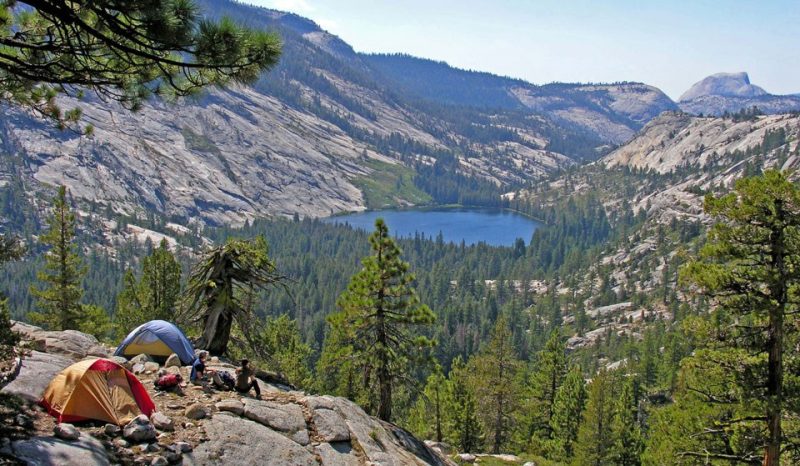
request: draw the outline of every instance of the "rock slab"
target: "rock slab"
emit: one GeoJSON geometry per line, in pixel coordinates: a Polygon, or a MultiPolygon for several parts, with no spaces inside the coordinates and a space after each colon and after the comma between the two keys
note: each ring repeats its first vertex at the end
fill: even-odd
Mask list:
{"type": "Polygon", "coordinates": [[[128,440],[134,442],[150,441],[156,438],[157,434],[155,428],[146,415],[139,415],[127,424],[123,429],[123,437],[128,440]]]}
{"type": "Polygon", "coordinates": [[[29,439],[12,442],[3,452],[12,456],[21,462],[32,465],[81,465],[104,466],[110,464],[105,448],[100,441],[90,436],[86,435],[75,441],[67,441],[51,437],[34,437],[29,439]]]}
{"type": "Polygon", "coordinates": [[[242,415],[244,411],[244,404],[237,400],[231,399],[216,402],[216,406],[219,411],[225,411],[233,413],[237,415],[242,415]]]}
{"type": "MultiPolygon", "coordinates": [[[[36,402],[41,399],[45,389],[53,378],[57,374],[74,362],[72,359],[61,355],[44,353],[32,350],[31,354],[23,358],[19,374],[14,380],[0,390],[3,394],[9,394],[18,396],[32,402],[36,402]]],[[[13,326],[16,330],[17,325],[13,326]]]]}
{"type": "Polygon", "coordinates": [[[173,353],[167,359],[164,365],[164,367],[179,367],[182,365],[180,359],[177,354],[173,353]]]}
{"type": "Polygon", "coordinates": [[[185,410],[184,414],[187,418],[195,420],[206,418],[208,415],[206,408],[203,404],[199,403],[195,403],[188,406],[185,410]]]}
{"type": "Polygon", "coordinates": [[[315,456],[302,446],[269,428],[255,422],[241,418],[229,413],[221,413],[203,424],[209,440],[199,446],[191,453],[184,455],[184,465],[272,464],[290,466],[318,466],[315,456]]]}
{"type": "Polygon", "coordinates": [[[313,421],[317,432],[323,441],[328,442],[341,442],[350,440],[350,432],[346,423],[342,416],[330,409],[316,409],[313,414],[313,421]]]}

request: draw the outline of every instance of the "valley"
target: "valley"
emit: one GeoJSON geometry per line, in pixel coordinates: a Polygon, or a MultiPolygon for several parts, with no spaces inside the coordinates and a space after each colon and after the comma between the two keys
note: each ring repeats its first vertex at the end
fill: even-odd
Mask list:
{"type": "MultiPolygon", "coordinates": [[[[0,279],[2,323],[12,319],[52,328],[40,292],[58,249],[52,232],[74,230],[61,261],[73,267],[75,329],[112,346],[144,317],[175,320],[195,343],[206,344],[212,311],[231,310],[221,365],[247,357],[294,387],[277,397],[293,406],[313,397],[347,408],[376,434],[348,426],[368,450],[353,443],[347,457],[356,464],[384,456],[381,442],[415,460],[434,448],[443,464],[697,464],[705,451],[707,464],[761,463],[769,433],[763,418],[776,394],[765,389],[775,316],[762,313],[785,297],[783,356],[787,374],[797,367],[796,266],[800,261],[800,200],[797,171],[800,166],[800,96],[771,94],[742,72],[714,74],[695,83],[675,101],[654,85],[638,82],[537,84],[401,53],[362,53],[309,18],[228,0],[199,0],[203,20],[230,18],[255,29],[275,31],[281,38],[281,61],[255,80],[208,87],[196,95],[145,99],[136,111],[94,93],[53,98],[61,109],[80,108],[80,117],[63,129],[26,106],[0,101],[0,279]],[[473,456],[513,452],[512,459],[473,456]]],[[[787,375],[783,390],[784,465],[800,460],[796,381],[787,375]]],[[[312,447],[300,449],[310,464],[326,464],[312,447]]],[[[198,447],[209,439],[192,433],[198,447]]]]}

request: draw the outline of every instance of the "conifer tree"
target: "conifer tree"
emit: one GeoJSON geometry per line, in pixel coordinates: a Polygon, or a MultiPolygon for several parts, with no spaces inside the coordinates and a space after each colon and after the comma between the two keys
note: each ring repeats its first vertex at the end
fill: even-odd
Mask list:
{"type": "Polygon", "coordinates": [[[638,415],[637,384],[635,378],[629,377],[622,385],[621,393],[616,401],[616,407],[611,428],[615,443],[613,447],[613,464],[624,466],[637,466],[641,464],[640,456],[643,450],[643,440],[638,415]]]}
{"type": "Polygon", "coordinates": [[[366,388],[375,385],[378,395],[377,416],[383,420],[391,421],[392,413],[393,389],[397,383],[408,384],[415,383],[410,376],[410,362],[425,355],[425,349],[433,345],[433,341],[423,336],[412,333],[412,327],[432,324],[435,318],[431,310],[420,302],[413,287],[414,275],[408,272],[409,265],[400,258],[401,251],[389,234],[386,224],[380,218],[375,221],[375,231],[368,237],[373,254],[362,259],[362,269],[352,277],[347,289],[338,299],[337,304],[341,310],[328,321],[342,337],[345,345],[353,348],[353,360],[364,378],[366,388]],[[350,328],[344,333],[341,327],[350,328]]]}
{"type": "Polygon", "coordinates": [[[462,452],[471,452],[477,449],[481,441],[482,435],[480,422],[477,410],[477,403],[471,383],[471,377],[469,373],[469,367],[459,355],[453,360],[449,377],[453,390],[454,416],[453,414],[454,442],[462,452]]]}
{"type": "Polygon", "coordinates": [[[574,366],[566,376],[563,383],[556,392],[550,423],[552,433],[551,452],[551,457],[568,459],[573,457],[574,445],[577,440],[583,411],[585,406],[586,398],[585,382],[579,367],[574,366]]]}
{"type": "Polygon", "coordinates": [[[248,302],[252,299],[253,290],[282,282],[284,277],[277,273],[276,267],[269,257],[269,250],[266,240],[262,235],[249,240],[228,239],[225,243],[206,252],[199,263],[193,269],[185,292],[186,304],[178,320],[202,323],[203,332],[196,346],[207,350],[213,355],[221,355],[226,352],[234,322],[238,322],[241,332],[249,332],[253,308],[248,302]]]}
{"type": "Polygon", "coordinates": [[[60,112],[54,98],[58,92],[79,96],[87,90],[93,90],[104,98],[116,100],[134,110],[153,94],[169,97],[189,95],[206,86],[254,82],[264,70],[275,65],[280,54],[280,40],[276,34],[244,28],[225,18],[218,22],[204,19],[194,2],[182,0],[139,0],[76,2],[60,0],[0,1],[0,99],[27,105],[42,114],[62,122],[77,119],[79,111],[60,112]]]}
{"type": "Polygon", "coordinates": [[[352,329],[343,323],[344,314],[338,313],[328,316],[329,328],[324,340],[322,349],[316,367],[316,382],[319,391],[350,399],[365,407],[372,405],[370,395],[363,385],[363,377],[359,377],[359,373],[352,342],[352,329]]]}
{"type": "Polygon", "coordinates": [[[475,388],[482,423],[488,436],[486,440],[493,453],[497,454],[508,445],[511,433],[515,426],[515,413],[518,408],[520,399],[520,390],[518,378],[520,367],[513,345],[512,336],[506,315],[501,315],[497,320],[489,342],[481,350],[470,362],[472,370],[472,383],[475,388]]]}
{"type": "MultiPolygon", "coordinates": [[[[796,291],[800,285],[800,190],[781,172],[769,169],[760,176],[737,180],[733,193],[717,198],[710,195],[705,198],[705,211],[716,219],[698,259],[688,265],[682,272],[683,279],[700,287],[704,294],[714,299],[717,305],[713,315],[714,326],[703,325],[698,340],[703,346],[694,354],[695,366],[711,373],[710,365],[718,365],[733,375],[735,386],[686,386],[714,405],[738,405],[750,411],[728,421],[722,420],[706,427],[721,436],[735,429],[738,448],[728,447],[726,451],[712,450],[683,452],[697,457],[744,461],[753,459],[752,445],[763,445],[763,465],[770,466],[780,465],[785,438],[783,427],[787,420],[798,415],[800,381],[785,369],[797,367],[798,308],[800,296],[796,291]]],[[[711,446],[713,435],[705,434],[711,446]]]]}
{"type": "Polygon", "coordinates": [[[119,333],[124,335],[137,326],[151,320],[161,320],[174,321],[181,291],[181,269],[165,239],[142,262],[142,276],[138,284],[132,271],[127,270],[123,278],[123,288],[118,297],[115,315],[115,320],[119,333]]]}
{"type": "Polygon", "coordinates": [[[438,442],[442,442],[453,437],[452,430],[454,408],[453,391],[452,383],[442,373],[441,367],[437,365],[433,373],[428,377],[425,387],[416,402],[409,417],[409,424],[413,432],[421,438],[432,439],[438,442]]]}
{"type": "Polygon", "coordinates": [[[81,260],[76,251],[75,238],[75,217],[68,204],[66,188],[62,185],[53,201],[53,213],[48,219],[48,230],[40,238],[40,242],[50,247],[45,256],[45,267],[37,273],[38,280],[42,283],[42,287],[31,286],[31,293],[35,296],[39,312],[31,313],[31,320],[44,325],[50,329],[61,330],[78,329],[82,318],[80,301],[82,296],[81,280],[85,272],[81,260]]]}
{"type": "Polygon", "coordinates": [[[575,464],[580,465],[601,466],[612,463],[613,447],[615,443],[612,433],[612,424],[616,406],[613,396],[615,390],[616,376],[602,368],[595,376],[589,385],[589,392],[587,406],[582,419],[578,434],[578,440],[575,446],[575,464]]]}
{"type": "Polygon", "coordinates": [[[562,384],[567,372],[566,350],[564,341],[557,328],[551,334],[543,350],[539,352],[533,364],[535,368],[531,378],[530,385],[526,391],[527,399],[525,405],[525,414],[527,418],[527,437],[524,442],[528,447],[535,434],[546,440],[552,438],[552,429],[551,424],[557,391],[562,384]]]}
{"type": "MultiPolygon", "coordinates": [[[[7,347],[12,347],[19,342],[19,335],[11,329],[10,314],[8,308],[8,300],[2,292],[0,292],[0,351],[4,352],[8,351],[7,347]]],[[[20,259],[24,253],[24,249],[20,244],[19,238],[0,234],[0,266],[6,262],[20,259]]]]}
{"type": "Polygon", "coordinates": [[[139,325],[147,321],[145,315],[139,292],[139,285],[132,270],[129,269],[125,271],[122,280],[122,288],[117,297],[116,308],[114,316],[114,322],[118,330],[118,336],[123,337],[133,329],[139,325]]]}
{"type": "Polygon", "coordinates": [[[152,253],[143,260],[141,284],[142,304],[149,320],[159,319],[164,320],[173,320],[181,291],[181,268],[168,246],[166,239],[162,239],[159,247],[154,249],[152,253]]]}

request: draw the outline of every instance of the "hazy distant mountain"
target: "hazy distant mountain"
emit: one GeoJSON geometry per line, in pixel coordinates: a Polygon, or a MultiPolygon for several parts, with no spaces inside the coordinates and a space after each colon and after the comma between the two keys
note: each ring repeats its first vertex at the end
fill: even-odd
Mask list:
{"type": "Polygon", "coordinates": [[[774,114],[800,110],[800,98],[796,95],[772,95],[762,88],[751,83],[746,72],[736,73],[718,73],[707,77],[696,83],[679,98],[679,106],[685,111],[696,114],[722,115],[726,112],[733,113],[756,106],[764,113],[774,114]]]}
{"type": "Polygon", "coordinates": [[[736,73],[718,73],[707,77],[696,83],[679,98],[680,102],[691,100],[702,96],[713,95],[729,97],[738,97],[749,98],[761,96],[769,94],[765,90],[758,86],[752,85],[746,72],[740,72],[736,73]]]}
{"type": "Polygon", "coordinates": [[[361,56],[371,67],[393,82],[398,89],[422,99],[446,104],[476,106],[491,109],[507,109],[540,113],[564,124],[577,126],[602,140],[616,144],[625,142],[648,121],[664,111],[678,108],[660,89],[640,83],[589,84],[571,83],[555,83],[544,85],[535,85],[522,80],[494,75],[489,73],[463,70],[451,67],[448,63],[419,58],[403,54],[372,54],[361,56]]]}

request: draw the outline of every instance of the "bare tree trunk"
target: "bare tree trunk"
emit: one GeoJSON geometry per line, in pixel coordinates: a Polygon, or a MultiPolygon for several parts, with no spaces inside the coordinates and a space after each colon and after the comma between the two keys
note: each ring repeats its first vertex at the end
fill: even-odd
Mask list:
{"type": "Polygon", "coordinates": [[[203,334],[197,346],[206,349],[212,355],[218,356],[223,355],[226,351],[231,331],[232,323],[231,313],[220,303],[215,303],[214,307],[209,313],[205,322],[203,334]]]}

